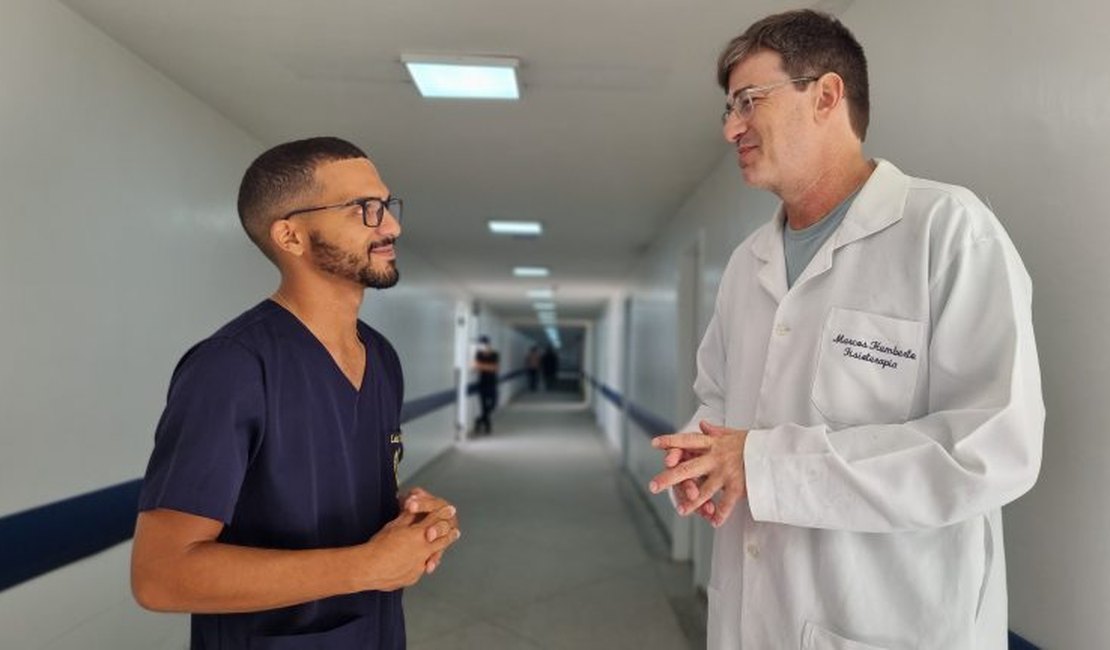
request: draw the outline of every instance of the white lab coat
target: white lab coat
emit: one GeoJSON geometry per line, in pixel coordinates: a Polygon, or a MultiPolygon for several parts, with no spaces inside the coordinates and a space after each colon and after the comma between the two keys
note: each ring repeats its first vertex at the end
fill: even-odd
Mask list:
{"type": "Polygon", "coordinates": [[[723,276],[714,313],[698,353],[696,391],[701,405],[686,430],[702,419],[749,431],[744,457],[748,496],[715,535],[709,594],[709,649],[717,650],[1005,649],[1007,616],[1001,509],[1035,483],[1041,458],[1044,412],[1030,310],[1031,281],[1012,243],[990,210],[966,189],[909,177],[881,160],[842,222],[789,291],[786,285],[781,213],[737,247],[723,276]]]}

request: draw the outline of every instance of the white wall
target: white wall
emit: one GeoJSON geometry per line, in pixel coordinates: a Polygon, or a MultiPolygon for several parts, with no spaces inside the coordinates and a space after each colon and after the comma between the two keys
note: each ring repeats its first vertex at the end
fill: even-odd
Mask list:
{"type": "MultiPolygon", "coordinates": [[[[241,232],[234,205],[240,175],[264,144],[191,96],[54,0],[4,0],[0,31],[0,225],[0,414],[0,517],[140,477],[144,470],[172,368],[187,347],[270,293],[278,275],[241,232]]],[[[145,613],[132,603],[128,585],[129,543],[0,593],[0,649],[142,649],[183,648],[187,634],[185,617],[145,613]]],[[[369,294],[362,315],[394,342],[405,365],[408,398],[451,388],[454,289],[402,242],[398,245],[403,284],[386,292],[369,294]]],[[[406,476],[454,440],[449,408],[406,425],[406,476]]]]}
{"type": "MultiPolygon", "coordinates": [[[[233,205],[239,177],[259,147],[258,141],[179,89],[56,2],[6,0],[0,28],[1,128],[0,219],[5,231],[0,240],[0,411],[3,415],[0,457],[0,516],[137,478],[142,474],[172,367],[187,345],[262,296],[276,277],[239,231],[233,205]]],[[[126,545],[0,593],[0,646],[7,648],[157,648],[181,635],[183,619],[142,613],[130,602],[126,545]]]]}
{"type": "MultiPolygon", "coordinates": [[[[594,355],[594,367],[592,371],[595,380],[623,395],[625,382],[622,376],[625,344],[624,331],[624,313],[626,297],[622,292],[610,297],[601,316],[596,322],[594,328],[596,335],[596,351],[594,355]]],[[[623,411],[595,390],[593,404],[598,424],[602,430],[609,448],[617,458],[623,458],[623,411]]]]}
{"type": "MultiPolygon", "coordinates": [[[[880,0],[855,0],[841,16],[867,49],[871,73],[873,117],[867,147],[869,154],[890,159],[909,173],[965,185],[989,200],[1021,252],[1033,278],[1035,319],[1048,412],[1044,460],[1040,480],[1032,492],[1005,510],[1012,629],[1034,642],[1050,648],[1105,648],[1110,629],[1110,556],[1104,550],[1110,536],[1110,511],[1105,502],[1110,490],[1110,442],[1103,424],[1110,419],[1110,349],[1104,337],[1110,326],[1110,296],[1101,262],[1110,246],[1110,184],[1103,178],[1110,169],[1110,73],[1105,66],[1110,6],[1098,0],[1065,0],[1055,3],[941,0],[927,3],[893,3],[880,0]]],[[[730,152],[665,229],[635,274],[633,359],[638,369],[630,380],[629,395],[642,405],[660,404],[659,415],[681,422],[687,414],[667,412],[669,361],[659,357],[660,341],[670,341],[673,319],[675,270],[679,255],[701,228],[706,230],[702,286],[710,309],[728,253],[755,227],[770,217],[776,203],[770,195],[744,188],[730,152]]]]}

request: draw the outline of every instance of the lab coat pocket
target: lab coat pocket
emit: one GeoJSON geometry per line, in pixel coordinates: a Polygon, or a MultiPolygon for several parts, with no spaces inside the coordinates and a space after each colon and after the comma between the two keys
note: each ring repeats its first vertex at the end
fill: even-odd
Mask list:
{"type": "Polygon", "coordinates": [[[802,650],[885,650],[880,647],[852,640],[839,635],[813,622],[806,622],[802,633],[802,650]]]}
{"type": "Polygon", "coordinates": [[[908,420],[918,379],[920,359],[925,353],[923,347],[925,330],[924,323],[842,308],[832,308],[822,331],[812,393],[813,404],[828,422],[849,425],[899,423],[908,420]]]}

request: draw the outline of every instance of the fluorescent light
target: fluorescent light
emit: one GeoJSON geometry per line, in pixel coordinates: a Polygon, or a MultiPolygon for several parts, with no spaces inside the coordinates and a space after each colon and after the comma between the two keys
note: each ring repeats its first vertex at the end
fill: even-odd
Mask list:
{"type": "Polygon", "coordinates": [[[542,289],[533,289],[526,292],[526,296],[534,300],[551,300],[554,295],[552,289],[548,288],[542,289]]]}
{"type": "Polygon", "coordinates": [[[535,221],[518,221],[488,220],[488,226],[490,231],[495,234],[502,235],[512,235],[535,236],[541,235],[543,231],[542,224],[535,221]]]}
{"type": "Polygon", "coordinates": [[[556,306],[554,302],[533,302],[533,307],[537,312],[542,311],[551,311],[555,310],[556,306]]]}
{"type": "Polygon", "coordinates": [[[550,273],[548,268],[544,267],[514,267],[513,274],[516,277],[527,277],[531,278],[540,277],[548,277],[550,273]]]}
{"type": "Polygon", "coordinates": [[[421,95],[426,98],[502,99],[515,100],[520,97],[516,74],[517,59],[507,58],[451,57],[426,57],[405,55],[401,57],[421,95]]]}
{"type": "Polygon", "coordinates": [[[538,320],[542,323],[548,324],[548,321],[553,324],[557,319],[556,313],[553,311],[542,311],[537,313],[538,320]]]}

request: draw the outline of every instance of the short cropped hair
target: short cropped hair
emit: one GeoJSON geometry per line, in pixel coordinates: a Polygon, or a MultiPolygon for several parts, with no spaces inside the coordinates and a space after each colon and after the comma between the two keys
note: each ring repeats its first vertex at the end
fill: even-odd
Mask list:
{"type": "Polygon", "coordinates": [[[315,170],[323,163],[349,159],[368,158],[364,151],[350,142],[334,137],[314,137],[280,144],[264,152],[253,161],[246,171],[240,185],[237,204],[241,224],[249,237],[269,258],[275,259],[269,241],[269,231],[272,224],[282,216],[279,211],[293,200],[311,191],[315,186],[315,170]]]}
{"type": "Polygon", "coordinates": [[[830,15],[810,10],[797,10],[769,16],[751,25],[745,32],[728,43],[719,56],[717,71],[718,84],[727,92],[730,75],[735,66],[748,57],[761,51],[768,50],[780,54],[785,72],[792,77],[817,76],[834,71],[844,80],[851,124],[854,131],[861,141],[865,139],[869,121],[869,86],[866,58],[862,47],[850,31],[838,20],[830,15]]]}

